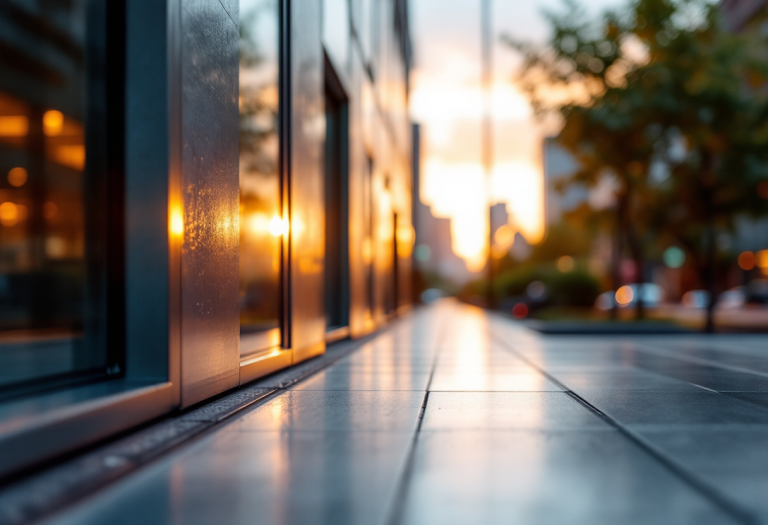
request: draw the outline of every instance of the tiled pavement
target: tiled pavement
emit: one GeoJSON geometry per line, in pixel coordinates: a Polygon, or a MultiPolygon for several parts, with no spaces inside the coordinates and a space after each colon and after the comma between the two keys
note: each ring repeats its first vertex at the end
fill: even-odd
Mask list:
{"type": "Polygon", "coordinates": [[[196,441],[108,487],[49,521],[60,524],[383,524],[590,524],[689,524],[768,523],[768,338],[760,336],[540,336],[507,320],[446,301],[403,319],[349,356],[196,441]]]}

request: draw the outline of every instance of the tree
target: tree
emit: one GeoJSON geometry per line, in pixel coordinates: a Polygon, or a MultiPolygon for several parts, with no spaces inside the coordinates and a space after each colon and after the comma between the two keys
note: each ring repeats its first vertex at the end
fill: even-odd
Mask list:
{"type": "Polygon", "coordinates": [[[632,0],[621,12],[609,12],[592,22],[575,2],[567,2],[564,15],[548,14],[553,34],[545,47],[511,42],[525,56],[520,81],[539,113],[554,112],[562,118],[563,128],[558,138],[580,161],[581,169],[566,183],[592,186],[608,175],[615,179],[615,226],[640,268],[648,242],[676,242],[688,252],[700,280],[711,294],[707,312],[707,331],[713,330],[714,307],[718,295],[716,275],[717,237],[734,229],[738,216],[766,214],[766,202],[758,197],[757,185],[768,178],[768,103],[765,64],[749,36],[730,34],[722,30],[717,5],[699,0],[632,0]]]}

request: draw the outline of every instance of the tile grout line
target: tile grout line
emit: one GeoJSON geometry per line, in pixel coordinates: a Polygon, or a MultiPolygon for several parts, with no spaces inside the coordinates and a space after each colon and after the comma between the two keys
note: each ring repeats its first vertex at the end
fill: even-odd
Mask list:
{"type": "Polygon", "coordinates": [[[658,347],[652,343],[645,342],[641,343],[637,343],[637,349],[642,352],[679,361],[688,362],[695,364],[717,368],[724,370],[762,377],[768,377],[768,372],[757,371],[739,366],[731,365],[724,363],[719,363],[706,358],[702,358],[694,356],[684,355],[680,355],[658,347]]]}
{"type": "Polygon", "coordinates": [[[761,522],[756,515],[750,510],[733,501],[714,486],[700,477],[679,461],[656,446],[640,434],[626,427],[610,416],[603,412],[573,391],[568,391],[566,394],[600,417],[643,450],[680,478],[695,490],[705,497],[711,500],[725,512],[744,525],[757,525],[761,522]]]}
{"type": "Polygon", "coordinates": [[[493,330],[491,330],[491,339],[497,341],[503,347],[549,379],[564,388],[564,393],[599,417],[678,477],[701,495],[710,500],[728,515],[743,525],[757,525],[761,522],[752,511],[731,500],[731,499],[687,467],[662,450],[638,433],[625,426],[611,416],[603,412],[534,363],[525,356],[513,348],[493,330]]]}
{"type": "Polygon", "coordinates": [[[383,329],[362,338],[341,343],[337,353],[332,356],[325,355],[273,374],[278,377],[290,375],[275,385],[264,385],[269,379],[258,380],[181,414],[152,423],[112,442],[104,444],[51,467],[0,488],[0,524],[19,525],[36,522],[62,511],[164,457],[218,430],[220,426],[247,410],[260,406],[299,383],[328,368],[362,348],[368,342],[400,325],[396,320],[383,329]],[[222,414],[212,417],[196,416],[211,407],[248,392],[256,392],[255,396],[222,410],[222,414]],[[191,428],[170,437],[164,435],[164,429],[174,430],[174,423],[192,423],[191,428]],[[140,453],[130,452],[136,448],[141,448],[142,443],[149,443],[149,448],[140,453]],[[161,437],[153,440],[153,431],[161,437]]]}
{"type": "Polygon", "coordinates": [[[443,344],[444,336],[438,337],[437,346],[428,381],[425,387],[425,391],[412,438],[409,443],[405,459],[397,479],[397,484],[388,507],[384,522],[385,525],[397,525],[402,521],[405,508],[405,503],[415,463],[415,454],[429,398],[431,384],[436,370],[439,358],[443,348],[443,344]]]}

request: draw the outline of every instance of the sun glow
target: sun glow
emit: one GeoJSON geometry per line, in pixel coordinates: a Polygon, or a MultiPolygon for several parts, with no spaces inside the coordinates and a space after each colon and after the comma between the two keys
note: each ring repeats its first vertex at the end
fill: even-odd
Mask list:
{"type": "MultiPolygon", "coordinates": [[[[489,197],[488,180],[480,163],[446,163],[436,160],[427,160],[424,165],[421,192],[423,202],[432,207],[432,212],[437,218],[451,218],[452,247],[455,254],[465,260],[468,270],[474,272],[480,271],[485,264],[488,252],[489,217],[488,212],[489,197]]],[[[507,249],[512,245],[515,232],[519,232],[529,243],[536,244],[542,239],[544,232],[543,213],[544,213],[542,176],[540,170],[523,163],[498,163],[492,172],[490,188],[491,203],[505,203],[510,219],[503,235],[507,249]]]]}
{"type": "Polygon", "coordinates": [[[421,201],[430,208],[435,217],[451,219],[452,251],[464,260],[470,272],[478,272],[485,266],[489,251],[489,204],[505,203],[509,219],[507,226],[493,248],[494,257],[501,257],[511,248],[516,234],[520,233],[531,245],[540,242],[544,234],[544,186],[541,162],[541,146],[549,123],[540,125],[534,122],[531,108],[525,97],[509,79],[499,77],[493,86],[491,98],[494,124],[494,165],[489,179],[480,161],[481,135],[480,125],[484,106],[483,88],[470,71],[476,65],[467,59],[464,72],[460,62],[456,67],[414,72],[414,87],[411,98],[411,112],[415,120],[424,123],[422,151],[421,201]]]}

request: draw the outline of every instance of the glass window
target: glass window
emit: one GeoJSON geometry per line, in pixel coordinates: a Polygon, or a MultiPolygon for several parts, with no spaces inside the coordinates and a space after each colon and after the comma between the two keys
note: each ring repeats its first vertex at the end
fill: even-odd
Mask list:
{"type": "Polygon", "coordinates": [[[240,248],[240,291],[241,355],[247,355],[279,344],[281,241],[286,224],[281,217],[281,196],[279,167],[278,104],[279,98],[278,77],[279,13],[277,0],[241,0],[240,9],[240,220],[241,227],[240,248]]]}
{"type": "Polygon", "coordinates": [[[106,373],[107,368],[118,372],[117,362],[109,362],[106,347],[106,289],[105,253],[107,200],[104,163],[106,98],[104,53],[106,33],[106,22],[102,0],[69,0],[65,2],[42,2],[34,0],[4,0],[0,5],[0,127],[0,399],[28,389],[106,373]]]}

